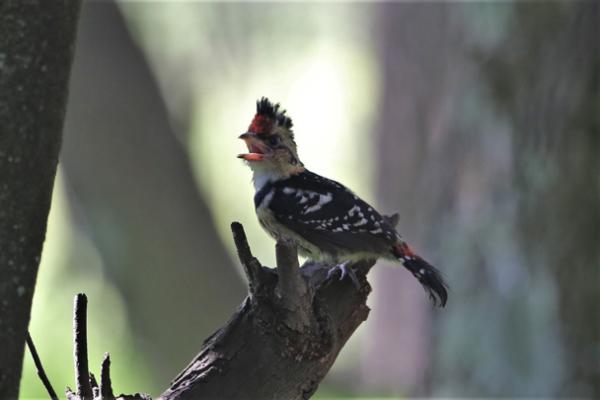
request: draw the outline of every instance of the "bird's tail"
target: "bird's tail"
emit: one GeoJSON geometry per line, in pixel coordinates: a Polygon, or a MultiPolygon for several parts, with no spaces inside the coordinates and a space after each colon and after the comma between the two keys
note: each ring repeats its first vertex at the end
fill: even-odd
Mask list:
{"type": "Polygon", "coordinates": [[[403,265],[407,269],[417,278],[429,295],[434,304],[444,307],[447,301],[447,286],[439,270],[438,270],[412,251],[405,242],[401,242],[392,248],[392,253],[403,265]]]}

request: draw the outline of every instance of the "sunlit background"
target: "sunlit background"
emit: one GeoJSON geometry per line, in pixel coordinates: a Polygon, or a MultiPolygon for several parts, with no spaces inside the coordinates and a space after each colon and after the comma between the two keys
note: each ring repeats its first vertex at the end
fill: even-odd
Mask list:
{"type": "MultiPolygon", "coordinates": [[[[251,173],[236,156],[245,149],[237,137],[247,128],[261,95],[280,102],[292,117],[301,159],[310,170],[343,182],[385,213],[400,212],[400,230],[408,241],[443,271],[451,287],[448,308],[433,310],[419,284],[404,271],[381,263],[371,273],[370,317],[354,335],[314,397],[599,397],[600,391],[598,160],[599,99],[598,8],[590,2],[510,3],[286,3],[114,2],[86,2],[82,11],[62,153],[32,314],[31,332],[55,389],[74,386],[71,343],[72,297],[80,291],[88,295],[90,366],[98,374],[103,352],[111,352],[114,390],[125,393],[146,392],[156,397],[199,350],[204,339],[226,321],[245,296],[245,282],[234,253],[229,227],[231,221],[243,222],[255,255],[266,265],[274,266],[274,243],[258,226],[253,207],[251,173]]],[[[22,398],[42,398],[46,395],[27,354],[21,390],[22,398]]]]}

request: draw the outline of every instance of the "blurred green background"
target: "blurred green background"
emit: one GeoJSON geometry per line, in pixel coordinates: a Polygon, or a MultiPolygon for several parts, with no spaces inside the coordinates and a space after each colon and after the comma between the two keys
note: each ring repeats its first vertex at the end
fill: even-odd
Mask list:
{"type": "MultiPolygon", "coordinates": [[[[228,225],[235,220],[244,223],[254,252],[265,265],[274,265],[274,243],[259,227],[253,212],[251,173],[235,156],[245,148],[238,138],[253,117],[255,100],[263,95],[282,104],[293,118],[301,158],[309,169],[345,183],[385,213],[401,212],[400,229],[408,241],[443,271],[452,289],[447,309],[433,309],[418,284],[405,271],[380,264],[369,275],[374,288],[369,300],[371,315],[352,338],[314,397],[600,397],[599,228],[599,6],[593,2],[311,3],[87,2],[82,9],[61,160],[32,314],[31,332],[55,389],[74,384],[71,343],[72,296],[82,291],[88,294],[90,364],[97,374],[104,351],[112,353],[113,385],[118,393],[148,392],[156,397],[199,350],[204,339],[225,322],[245,296],[245,283],[233,251],[228,225]]],[[[46,398],[27,353],[21,398],[46,398]]]]}

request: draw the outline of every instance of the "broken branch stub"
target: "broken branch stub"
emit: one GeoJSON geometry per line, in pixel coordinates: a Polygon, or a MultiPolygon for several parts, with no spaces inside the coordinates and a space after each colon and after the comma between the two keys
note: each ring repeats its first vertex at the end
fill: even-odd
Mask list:
{"type": "Polygon", "coordinates": [[[327,278],[328,265],[308,263],[299,269],[295,246],[283,242],[277,243],[277,269],[264,268],[251,253],[241,223],[232,223],[232,230],[240,260],[248,277],[249,295],[227,324],[206,340],[199,354],[174,380],[169,388],[161,395],[161,399],[308,399],[315,391],[349,337],[368,315],[369,310],[365,303],[371,288],[364,277],[374,262],[362,262],[354,265],[361,286],[358,290],[350,280],[340,280],[335,277],[327,278]]]}

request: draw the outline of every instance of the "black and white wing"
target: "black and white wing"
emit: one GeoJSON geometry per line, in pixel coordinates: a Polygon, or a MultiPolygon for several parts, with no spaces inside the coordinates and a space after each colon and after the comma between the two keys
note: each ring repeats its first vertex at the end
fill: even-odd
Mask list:
{"type": "Polygon", "coordinates": [[[271,211],[277,222],[297,234],[323,251],[335,256],[339,254],[364,252],[382,254],[390,251],[391,247],[399,241],[399,236],[393,227],[372,207],[341,184],[310,172],[306,171],[286,179],[275,182],[263,189],[262,198],[260,191],[255,199],[257,207],[268,193],[268,204],[263,204],[271,211]]]}

